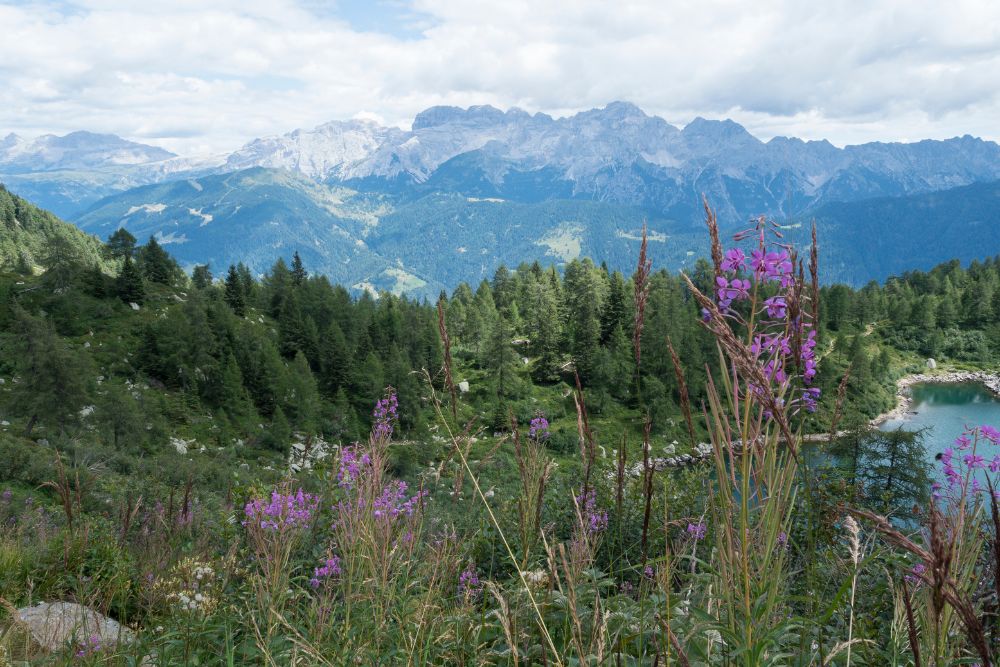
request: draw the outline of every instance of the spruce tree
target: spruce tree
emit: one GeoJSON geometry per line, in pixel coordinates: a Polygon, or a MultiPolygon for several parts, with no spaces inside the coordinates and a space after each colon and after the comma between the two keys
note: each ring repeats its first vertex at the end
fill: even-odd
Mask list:
{"type": "Polygon", "coordinates": [[[104,392],[101,396],[97,406],[96,417],[103,433],[111,442],[114,448],[119,451],[129,444],[134,450],[144,437],[144,415],[137,402],[123,384],[108,381],[105,385],[104,392]]]}
{"type": "Polygon", "coordinates": [[[224,299],[229,306],[238,317],[245,317],[247,310],[246,295],[244,291],[244,285],[235,267],[231,264],[225,281],[224,299]]]}
{"type": "Polygon", "coordinates": [[[299,253],[296,251],[293,256],[291,273],[292,283],[296,286],[300,286],[306,281],[307,273],[305,270],[299,253]]]}
{"type": "Polygon", "coordinates": [[[132,303],[141,304],[145,298],[145,288],[143,278],[137,266],[130,256],[126,255],[118,276],[115,282],[115,290],[119,298],[126,303],[132,303]]]}
{"type": "Polygon", "coordinates": [[[127,257],[134,257],[137,240],[130,232],[123,227],[119,227],[114,233],[110,235],[105,245],[105,254],[109,257],[113,259],[123,260],[127,257]]]}
{"type": "Polygon", "coordinates": [[[155,237],[151,236],[146,245],[139,250],[139,262],[144,276],[152,282],[168,285],[172,284],[179,272],[179,268],[171,256],[164,250],[155,237]]]}
{"type": "Polygon", "coordinates": [[[212,285],[213,277],[209,266],[208,264],[195,266],[192,273],[192,284],[197,289],[204,289],[212,285]]]}
{"type": "Polygon", "coordinates": [[[320,381],[322,389],[330,396],[334,396],[348,383],[351,373],[351,356],[346,338],[335,321],[330,326],[322,340],[320,352],[320,381]]]}
{"type": "Polygon", "coordinates": [[[298,352],[289,367],[287,389],[285,400],[285,413],[292,416],[292,422],[295,429],[309,435],[314,434],[318,427],[321,403],[316,382],[306,358],[302,352],[298,352]]]}
{"type": "Polygon", "coordinates": [[[62,434],[68,425],[78,420],[79,411],[88,399],[87,379],[90,375],[87,360],[79,351],[68,349],[49,321],[31,315],[15,304],[12,330],[18,345],[16,357],[20,382],[14,386],[12,396],[14,409],[26,418],[25,433],[29,438],[38,422],[57,427],[62,434]]]}

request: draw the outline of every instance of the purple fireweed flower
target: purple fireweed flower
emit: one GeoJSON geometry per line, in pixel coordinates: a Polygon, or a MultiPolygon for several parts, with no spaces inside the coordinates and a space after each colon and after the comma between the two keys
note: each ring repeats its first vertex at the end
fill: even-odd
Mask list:
{"type": "Polygon", "coordinates": [[[607,528],[609,519],[607,511],[597,509],[596,504],[596,496],[595,491],[591,489],[585,495],[582,493],[576,497],[577,504],[580,508],[582,517],[589,533],[593,534],[601,532],[607,528]]]}
{"type": "Polygon", "coordinates": [[[318,567],[314,568],[314,575],[310,580],[310,584],[314,589],[318,589],[323,582],[328,580],[341,574],[340,558],[335,555],[327,559],[318,567]]]}
{"type": "Polygon", "coordinates": [[[643,576],[649,579],[654,578],[655,574],[655,570],[650,565],[646,565],[643,571],[643,576]]]}
{"type": "Polygon", "coordinates": [[[758,280],[765,280],[780,283],[781,287],[788,287],[794,278],[793,273],[794,269],[787,250],[767,252],[762,249],[756,249],[751,252],[751,265],[758,280]]]}
{"type": "Polygon", "coordinates": [[[782,384],[788,379],[786,373],[780,360],[776,359],[771,359],[765,363],[763,370],[765,375],[770,381],[782,384]]]}
{"type": "Polygon", "coordinates": [[[368,453],[364,453],[358,456],[358,451],[356,446],[351,447],[342,448],[337,478],[338,485],[343,488],[351,488],[362,473],[362,470],[370,465],[371,461],[370,457],[368,453]]]}
{"type": "Polygon", "coordinates": [[[736,278],[731,281],[719,275],[716,280],[718,287],[718,295],[720,304],[724,303],[728,306],[733,301],[745,300],[749,299],[749,292],[751,285],[749,281],[736,278]]]}
{"type": "Polygon", "coordinates": [[[400,516],[412,516],[421,498],[427,495],[428,491],[422,491],[407,498],[407,485],[405,481],[398,480],[387,485],[382,493],[373,503],[372,516],[377,519],[392,520],[400,516]]]}
{"type": "Polygon", "coordinates": [[[270,501],[260,498],[252,500],[245,505],[244,511],[246,519],[241,523],[245,526],[258,526],[267,530],[278,531],[287,529],[304,527],[310,522],[320,503],[318,496],[306,493],[300,488],[296,493],[286,495],[276,490],[272,491],[270,501]]]}
{"type": "Polygon", "coordinates": [[[784,297],[780,296],[775,296],[765,300],[764,304],[766,308],[768,316],[773,319],[783,319],[786,315],[786,303],[784,297]]]}
{"type": "Polygon", "coordinates": [[[965,434],[964,434],[955,439],[955,443],[956,447],[960,450],[965,450],[969,448],[972,444],[972,440],[965,434]]]}
{"type": "Polygon", "coordinates": [[[710,311],[706,308],[701,308],[701,317],[702,321],[707,322],[711,321],[711,315],[710,311]]]}
{"type": "Polygon", "coordinates": [[[390,389],[384,398],[380,399],[377,403],[373,412],[374,423],[373,428],[373,433],[377,439],[388,439],[393,434],[393,422],[398,418],[398,403],[396,393],[390,389]]]}
{"type": "Polygon", "coordinates": [[[687,531],[696,541],[704,538],[706,534],[707,529],[706,525],[702,520],[697,523],[689,523],[687,527],[687,531]]]}
{"type": "Polygon", "coordinates": [[[470,562],[461,573],[459,577],[458,592],[459,596],[473,598],[478,597],[482,589],[482,585],[479,578],[474,564],[470,562]]]}
{"type": "Polygon", "coordinates": [[[909,584],[913,586],[918,586],[923,583],[923,576],[926,571],[926,566],[922,563],[916,563],[904,577],[904,580],[909,584]]]}
{"type": "Polygon", "coordinates": [[[780,531],[777,537],[777,543],[781,546],[786,546],[788,541],[788,537],[786,532],[780,531]]]}
{"type": "Polygon", "coordinates": [[[529,437],[539,440],[543,440],[549,437],[549,423],[543,414],[539,414],[531,420],[529,427],[529,437]]]}
{"type": "Polygon", "coordinates": [[[984,467],[985,458],[977,454],[973,453],[974,454],[969,454],[963,457],[963,461],[965,465],[972,469],[975,469],[984,467]]]}
{"type": "Polygon", "coordinates": [[[721,265],[722,270],[731,272],[745,269],[746,265],[746,256],[743,250],[738,248],[727,250],[721,265]]]}
{"type": "Polygon", "coordinates": [[[102,639],[98,634],[93,634],[81,643],[75,655],[79,658],[84,658],[89,657],[101,652],[103,650],[102,639]]]}
{"type": "Polygon", "coordinates": [[[818,406],[818,400],[821,394],[821,389],[814,387],[810,387],[805,390],[802,395],[802,404],[808,412],[815,413],[818,406]]]}
{"type": "Polygon", "coordinates": [[[11,502],[13,495],[11,489],[5,489],[0,497],[3,503],[7,504],[11,502]]]}
{"type": "Polygon", "coordinates": [[[989,440],[994,444],[1000,444],[1000,430],[988,425],[980,425],[979,430],[980,434],[989,440]]]}

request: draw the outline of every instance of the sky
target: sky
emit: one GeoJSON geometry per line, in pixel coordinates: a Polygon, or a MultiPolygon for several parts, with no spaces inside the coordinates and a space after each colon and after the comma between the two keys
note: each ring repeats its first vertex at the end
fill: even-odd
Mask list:
{"type": "Polygon", "coordinates": [[[829,140],[838,145],[874,141],[909,141],[965,135],[1000,140],[1000,3],[995,0],[906,1],[702,0],[505,0],[501,2],[474,0],[58,0],[31,2],[0,0],[0,138],[11,131],[26,137],[79,130],[112,133],[189,155],[231,151],[253,138],[313,127],[331,120],[365,117],[407,129],[416,113],[434,104],[514,106],[561,116],[624,99],[681,127],[697,116],[735,119],[763,140],[779,135],[829,140]]]}

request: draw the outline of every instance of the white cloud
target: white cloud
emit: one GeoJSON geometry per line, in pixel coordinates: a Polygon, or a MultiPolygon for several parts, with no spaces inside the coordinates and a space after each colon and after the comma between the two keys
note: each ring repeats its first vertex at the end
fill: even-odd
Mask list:
{"type": "Polygon", "coordinates": [[[838,144],[872,140],[903,140],[971,134],[1000,139],[1000,5],[990,0],[968,0],[950,3],[878,2],[801,3],[797,0],[634,2],[509,0],[487,4],[462,0],[415,0],[410,4],[371,4],[373,14],[358,18],[359,9],[288,0],[147,0],[143,3],[83,0],[77,2],[0,4],[0,130],[28,135],[84,129],[115,133],[185,152],[231,149],[256,136],[281,133],[339,118],[368,117],[407,127],[415,113],[433,104],[516,106],[561,115],[623,98],[681,125],[697,115],[735,118],[763,139],[778,134],[829,139],[838,144]]]}

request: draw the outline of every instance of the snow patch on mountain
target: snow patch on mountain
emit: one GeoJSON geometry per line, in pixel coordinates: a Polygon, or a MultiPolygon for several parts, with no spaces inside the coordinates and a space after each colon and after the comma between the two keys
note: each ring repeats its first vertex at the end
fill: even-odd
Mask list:
{"type": "Polygon", "coordinates": [[[128,217],[140,211],[143,211],[147,213],[162,213],[167,208],[167,204],[157,203],[152,204],[144,204],[132,206],[129,208],[123,217],[128,217]]]}

